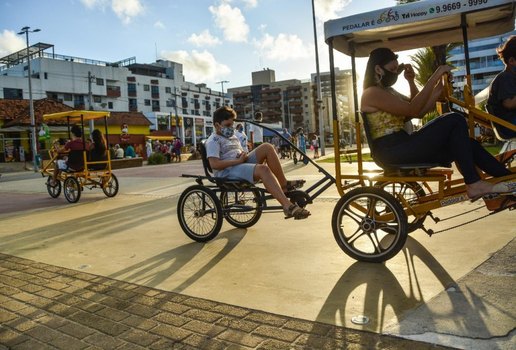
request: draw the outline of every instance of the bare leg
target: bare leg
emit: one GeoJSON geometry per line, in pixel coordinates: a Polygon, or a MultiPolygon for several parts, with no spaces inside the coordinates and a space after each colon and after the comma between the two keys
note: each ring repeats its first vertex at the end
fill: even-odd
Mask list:
{"type": "Polygon", "coordinates": [[[254,171],[254,180],[261,180],[267,190],[282,206],[286,211],[292,203],[289,200],[285,195],[275,176],[272,171],[267,165],[261,164],[257,164],[254,171]]]}
{"type": "MultiPolygon", "coordinates": [[[[277,179],[276,184],[278,181],[281,188],[286,188],[287,181],[282,168],[280,161],[276,152],[274,148],[271,144],[265,143],[259,146],[255,149],[258,164],[263,164],[265,161],[272,172],[277,179]]],[[[274,196],[274,194],[270,193],[274,196]]]]}

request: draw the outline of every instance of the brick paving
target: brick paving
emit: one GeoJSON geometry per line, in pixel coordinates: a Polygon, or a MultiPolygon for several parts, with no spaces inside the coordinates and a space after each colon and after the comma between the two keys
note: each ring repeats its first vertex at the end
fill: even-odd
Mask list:
{"type": "Polygon", "coordinates": [[[0,254],[0,350],[13,349],[61,349],[65,350],[124,349],[446,349],[448,348],[404,339],[282,316],[164,291],[7,255],[0,254]]]}

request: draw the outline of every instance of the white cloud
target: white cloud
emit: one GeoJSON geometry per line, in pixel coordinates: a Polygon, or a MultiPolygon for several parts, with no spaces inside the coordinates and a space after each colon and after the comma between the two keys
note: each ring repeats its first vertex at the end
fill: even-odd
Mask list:
{"type": "Polygon", "coordinates": [[[201,52],[194,50],[190,53],[181,49],[180,51],[164,51],[160,54],[163,58],[169,60],[183,64],[183,72],[187,81],[196,82],[201,82],[206,83],[207,81],[211,81],[221,77],[227,76],[231,71],[229,67],[216,61],[215,57],[209,52],[205,50],[201,52]]]}
{"type": "Polygon", "coordinates": [[[239,8],[230,6],[229,3],[223,3],[218,6],[210,6],[209,9],[213,16],[217,27],[223,30],[224,38],[229,41],[234,42],[246,42],[249,32],[249,27],[246,22],[245,18],[239,8]]]}
{"type": "Polygon", "coordinates": [[[144,9],[143,5],[141,4],[140,0],[112,0],[112,9],[115,13],[125,24],[129,24],[131,22],[132,18],[137,16],[143,13],[144,9]]]}
{"type": "Polygon", "coordinates": [[[212,36],[209,30],[205,30],[198,34],[193,34],[186,40],[189,42],[193,44],[198,47],[209,46],[214,46],[219,44],[222,42],[216,37],[212,36]]]}
{"type": "Polygon", "coordinates": [[[246,7],[250,8],[254,8],[257,7],[258,3],[258,0],[241,0],[245,3],[246,7]]]}
{"type": "Polygon", "coordinates": [[[339,17],[338,12],[342,11],[352,0],[315,0],[315,13],[318,20],[324,21],[335,18],[339,17]]]}
{"type": "Polygon", "coordinates": [[[26,47],[25,37],[18,35],[13,31],[5,30],[0,33],[0,57],[3,57],[12,53],[20,50],[26,47]]]}
{"type": "Polygon", "coordinates": [[[260,40],[255,40],[254,45],[260,52],[260,56],[273,60],[284,61],[301,58],[309,57],[314,51],[312,44],[304,44],[302,40],[297,35],[280,33],[277,37],[274,37],[269,34],[265,34],[260,40]]]}
{"type": "Polygon", "coordinates": [[[92,9],[99,8],[102,10],[104,10],[108,5],[109,7],[109,0],[80,0],[83,5],[89,9],[92,9]]]}
{"type": "Polygon", "coordinates": [[[155,22],[154,25],[155,28],[164,29],[165,29],[165,25],[160,21],[159,20],[155,22]]]}

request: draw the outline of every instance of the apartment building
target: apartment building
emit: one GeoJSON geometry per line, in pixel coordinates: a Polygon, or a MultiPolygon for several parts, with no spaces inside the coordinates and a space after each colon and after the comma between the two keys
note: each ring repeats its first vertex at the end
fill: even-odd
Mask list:
{"type": "MultiPolygon", "coordinates": [[[[354,107],[353,92],[352,77],[351,70],[341,70],[336,66],[335,71],[336,101],[337,115],[339,120],[341,133],[340,138],[345,139],[349,142],[354,142],[354,138],[353,134],[354,128],[354,107]]],[[[333,125],[333,113],[331,91],[331,77],[330,72],[320,72],[321,88],[321,97],[323,109],[322,110],[323,125],[327,139],[331,141],[333,125]]],[[[316,86],[317,80],[317,76],[314,72],[311,76],[312,83],[316,86]]]]}
{"type": "Polygon", "coordinates": [[[246,119],[252,118],[253,114],[258,111],[262,111],[264,118],[264,123],[275,124],[293,130],[302,127],[309,132],[314,132],[316,126],[314,116],[314,88],[310,82],[302,82],[301,80],[295,79],[280,81],[275,81],[275,71],[267,68],[261,71],[252,72],[252,85],[248,86],[238,87],[228,89],[228,93],[232,94],[234,108],[239,118],[246,119]]]}
{"type": "MultiPolygon", "coordinates": [[[[32,94],[34,100],[49,98],[59,101],[76,109],[87,109],[117,111],[141,112],[151,121],[153,130],[170,130],[171,134],[183,138],[186,144],[196,145],[199,140],[208,136],[213,130],[211,114],[213,110],[225,104],[231,106],[232,100],[221,92],[210,89],[204,84],[196,84],[185,81],[182,64],[170,61],[160,60],[150,64],[138,64],[134,56],[114,63],[55,54],[53,45],[41,43],[30,46],[32,94]]],[[[28,72],[28,58],[25,49],[0,59],[0,99],[28,99],[29,95],[27,82],[28,72]]]]}
{"type": "MultiPolygon", "coordinates": [[[[504,65],[499,59],[496,52],[496,48],[500,46],[509,36],[516,35],[516,30],[505,34],[491,37],[468,41],[471,73],[472,87],[474,96],[488,87],[496,75],[504,69],[504,65]]],[[[450,55],[449,62],[455,67],[453,74],[456,88],[462,91],[465,84],[466,75],[465,58],[465,53],[464,46],[460,45],[450,51],[450,55]]]]}

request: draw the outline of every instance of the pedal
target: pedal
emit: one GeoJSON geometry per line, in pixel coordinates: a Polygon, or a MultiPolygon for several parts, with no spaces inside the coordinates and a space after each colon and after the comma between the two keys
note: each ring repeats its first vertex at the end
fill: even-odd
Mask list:
{"type": "Polygon", "coordinates": [[[432,212],[429,212],[428,215],[434,222],[435,223],[437,223],[441,221],[439,217],[435,217],[432,212]]]}
{"type": "Polygon", "coordinates": [[[422,226],[421,227],[421,228],[430,238],[434,233],[435,232],[431,229],[427,229],[426,227],[422,226]]]}

